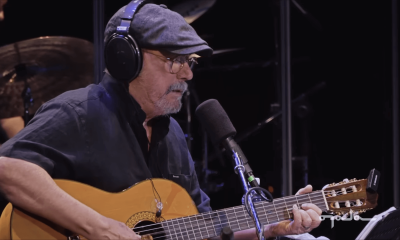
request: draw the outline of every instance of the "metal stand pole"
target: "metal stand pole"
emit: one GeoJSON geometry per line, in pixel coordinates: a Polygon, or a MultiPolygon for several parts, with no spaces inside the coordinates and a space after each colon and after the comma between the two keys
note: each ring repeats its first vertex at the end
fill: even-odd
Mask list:
{"type": "Polygon", "coordinates": [[[397,0],[392,0],[392,99],[393,117],[392,121],[393,127],[393,183],[394,205],[396,207],[400,207],[399,190],[400,186],[399,185],[399,126],[398,128],[399,120],[399,82],[399,73],[398,66],[399,68],[398,53],[399,50],[398,45],[398,8],[397,0]]]}
{"type": "Polygon", "coordinates": [[[280,0],[280,41],[281,45],[280,62],[281,86],[282,96],[281,106],[282,112],[282,180],[282,196],[292,195],[292,140],[291,117],[291,60],[290,37],[290,0],[280,0]]]}
{"type": "MultiPolygon", "coordinates": [[[[235,164],[235,168],[234,166],[235,173],[239,175],[245,195],[249,192],[248,184],[244,175],[245,168],[243,165],[242,161],[239,156],[237,152],[233,151],[232,152],[233,157],[235,164]]],[[[252,195],[250,194],[249,193],[247,197],[250,209],[249,208],[249,213],[253,219],[255,223],[256,227],[256,233],[259,240],[264,240],[264,230],[263,226],[260,222],[257,215],[252,199],[252,195]]]]}
{"type": "Polygon", "coordinates": [[[93,0],[93,29],[94,51],[94,83],[99,84],[102,79],[104,73],[103,72],[105,68],[104,55],[104,0],[93,0]]]}

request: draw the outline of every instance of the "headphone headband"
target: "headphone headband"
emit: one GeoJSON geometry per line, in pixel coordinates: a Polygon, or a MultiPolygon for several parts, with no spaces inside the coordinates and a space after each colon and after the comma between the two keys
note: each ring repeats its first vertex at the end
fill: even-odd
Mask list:
{"type": "Polygon", "coordinates": [[[146,0],[135,0],[135,1],[128,2],[130,3],[126,6],[124,13],[121,18],[121,22],[119,26],[117,28],[117,33],[120,34],[127,36],[129,33],[129,28],[131,25],[133,17],[137,11],[141,8],[146,0]]]}
{"type": "Polygon", "coordinates": [[[129,32],[130,25],[134,16],[138,9],[140,9],[146,0],[133,0],[135,1],[131,1],[126,7],[122,17],[121,18],[121,22],[119,26],[117,26],[117,30],[116,33],[121,34],[126,36],[130,33],[129,32]]]}
{"type": "Polygon", "coordinates": [[[132,20],[134,15],[136,12],[142,5],[146,0],[133,0],[135,1],[131,1],[126,7],[123,16],[121,18],[125,20],[132,20]]]}

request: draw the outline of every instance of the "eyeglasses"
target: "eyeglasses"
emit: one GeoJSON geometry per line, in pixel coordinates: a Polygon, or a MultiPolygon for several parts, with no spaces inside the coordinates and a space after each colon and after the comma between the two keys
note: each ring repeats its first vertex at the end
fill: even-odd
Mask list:
{"type": "Polygon", "coordinates": [[[188,64],[191,69],[195,64],[199,64],[198,63],[195,57],[190,57],[187,55],[180,55],[172,59],[167,57],[158,55],[151,52],[142,50],[142,51],[158,57],[161,59],[166,60],[170,62],[169,68],[169,72],[172,74],[175,74],[179,72],[183,67],[185,63],[189,63],[188,64]]]}

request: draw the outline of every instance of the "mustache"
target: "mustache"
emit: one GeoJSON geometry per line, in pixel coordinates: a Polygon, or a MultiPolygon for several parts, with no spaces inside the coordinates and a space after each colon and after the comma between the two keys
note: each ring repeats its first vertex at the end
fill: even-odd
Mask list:
{"type": "Polygon", "coordinates": [[[166,92],[165,95],[170,93],[170,92],[178,90],[183,92],[182,93],[186,92],[188,87],[188,84],[184,81],[180,82],[178,82],[171,85],[166,92]]]}

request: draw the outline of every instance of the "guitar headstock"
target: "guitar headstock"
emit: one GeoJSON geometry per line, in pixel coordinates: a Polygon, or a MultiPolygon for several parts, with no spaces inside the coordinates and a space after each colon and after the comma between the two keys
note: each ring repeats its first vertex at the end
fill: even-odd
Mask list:
{"type": "Polygon", "coordinates": [[[326,186],[323,189],[328,208],[328,212],[338,215],[342,215],[348,213],[361,213],[374,208],[377,206],[378,194],[376,191],[380,173],[374,169],[371,172],[368,179],[363,179],[359,180],[355,179],[350,179],[352,180],[345,179],[341,182],[337,183],[333,183],[326,186]]]}

